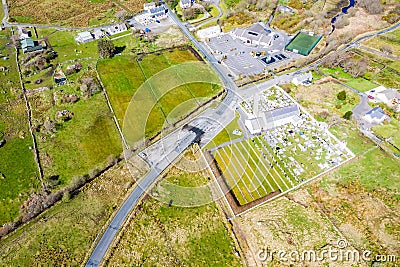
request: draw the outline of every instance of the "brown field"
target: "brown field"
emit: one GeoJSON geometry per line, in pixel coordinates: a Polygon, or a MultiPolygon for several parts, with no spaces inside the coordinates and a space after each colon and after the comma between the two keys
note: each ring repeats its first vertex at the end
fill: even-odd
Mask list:
{"type": "Polygon", "coordinates": [[[79,27],[85,27],[99,25],[109,23],[117,23],[117,18],[115,17],[115,13],[122,10],[125,10],[130,13],[135,13],[142,10],[145,0],[123,0],[119,1],[101,0],[95,0],[91,1],[87,0],[69,0],[65,1],[51,0],[10,0],[8,3],[10,11],[10,18],[15,21],[23,23],[52,24],[79,27]]]}

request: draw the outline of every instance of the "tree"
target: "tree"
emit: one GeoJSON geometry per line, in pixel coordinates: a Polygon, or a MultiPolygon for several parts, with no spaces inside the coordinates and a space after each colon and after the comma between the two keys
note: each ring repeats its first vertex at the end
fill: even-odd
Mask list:
{"type": "Polygon", "coordinates": [[[337,94],[337,99],[343,101],[346,99],[346,93],[344,90],[340,92],[337,94]]]}
{"type": "Polygon", "coordinates": [[[98,48],[99,56],[102,58],[110,58],[114,56],[115,52],[115,47],[112,41],[103,39],[100,39],[98,43],[98,48]]]}
{"type": "Polygon", "coordinates": [[[344,114],[343,118],[347,120],[350,120],[353,113],[352,111],[348,111],[344,114]]]}

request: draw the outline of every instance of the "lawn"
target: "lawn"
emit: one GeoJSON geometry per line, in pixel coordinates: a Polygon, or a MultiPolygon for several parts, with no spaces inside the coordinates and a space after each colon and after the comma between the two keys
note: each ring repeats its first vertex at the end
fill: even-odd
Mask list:
{"type": "Polygon", "coordinates": [[[118,165],[88,185],[75,197],[70,200],[66,199],[39,216],[30,223],[23,226],[5,238],[0,240],[0,266],[26,266],[30,265],[47,266],[77,266],[83,264],[95,239],[116,208],[121,205],[133,181],[139,179],[146,169],[136,157],[136,165],[140,170],[134,178],[126,166],[118,165]]]}
{"type": "Polygon", "coordinates": [[[361,92],[365,92],[380,86],[375,83],[365,79],[361,77],[357,77],[345,83],[347,85],[361,92]]]}
{"type": "Polygon", "coordinates": [[[6,142],[0,149],[0,225],[13,221],[19,216],[19,207],[25,199],[27,193],[35,189],[39,183],[37,166],[34,160],[34,154],[32,150],[33,143],[28,128],[28,119],[24,100],[19,97],[21,90],[19,82],[19,78],[15,62],[15,54],[12,47],[5,47],[6,43],[10,42],[9,36],[11,36],[10,30],[0,31],[0,53],[4,56],[9,57],[9,60],[0,59],[0,66],[6,67],[7,71],[0,73],[0,142],[4,139],[6,142]]]}
{"type": "Polygon", "coordinates": [[[119,122],[123,126],[126,137],[129,141],[135,142],[144,137],[148,138],[154,136],[163,129],[184,118],[189,112],[193,111],[210,98],[218,93],[221,87],[215,83],[219,83],[218,77],[207,65],[199,63],[178,65],[187,62],[197,62],[196,57],[187,49],[174,49],[136,57],[130,56],[121,56],[106,60],[101,60],[98,64],[97,69],[109,96],[119,122]],[[197,72],[197,76],[191,75],[197,72]]]}
{"type": "Polygon", "coordinates": [[[365,92],[370,90],[379,86],[379,85],[373,82],[362,77],[353,78],[350,74],[343,71],[341,67],[338,67],[334,68],[321,68],[321,70],[324,74],[329,75],[337,79],[347,85],[361,92],[365,92]]]}

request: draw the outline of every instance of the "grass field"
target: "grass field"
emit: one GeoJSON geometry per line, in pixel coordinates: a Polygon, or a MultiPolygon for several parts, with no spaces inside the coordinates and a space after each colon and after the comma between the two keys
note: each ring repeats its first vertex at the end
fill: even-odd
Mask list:
{"type": "Polygon", "coordinates": [[[391,32],[386,33],[382,35],[377,36],[368,40],[364,42],[365,45],[375,49],[380,50],[382,46],[387,45],[391,47],[394,55],[400,56],[400,29],[398,29],[391,32]]]}
{"type": "Polygon", "coordinates": [[[301,55],[307,56],[318,43],[320,41],[321,37],[322,36],[311,36],[305,33],[299,32],[284,49],[291,51],[297,50],[301,55]]]}
{"type": "MultiPolygon", "coordinates": [[[[74,116],[70,121],[64,122],[59,124],[55,133],[51,135],[43,132],[38,133],[38,145],[43,166],[45,176],[59,175],[59,179],[62,185],[67,185],[75,175],[84,175],[95,169],[101,169],[107,164],[107,158],[111,155],[118,156],[122,151],[122,143],[103,95],[97,94],[88,99],[81,99],[76,104],[64,103],[53,105],[51,101],[54,92],[48,91],[30,97],[30,101],[34,108],[33,119],[35,125],[41,125],[48,116],[53,121],[58,121],[55,117],[57,111],[66,109],[72,112],[74,116]]],[[[63,90],[63,94],[75,92],[75,88],[69,88],[65,85],[56,90],[58,91],[63,90]]]]}
{"type": "Polygon", "coordinates": [[[196,57],[188,50],[173,49],[173,50],[149,54],[142,57],[122,56],[100,61],[97,68],[111,101],[120,125],[124,124],[124,119],[128,118],[126,129],[129,133],[127,138],[133,142],[143,138],[144,130],[139,125],[145,125],[146,137],[153,136],[169,125],[186,116],[189,111],[193,111],[202,103],[219,92],[221,88],[217,85],[206,83],[218,80],[217,76],[209,70],[206,79],[202,81],[182,84],[182,81],[187,81],[189,76],[199,78],[207,73],[200,74],[208,67],[197,65],[189,66],[189,70],[181,68],[178,72],[176,68],[165,70],[169,67],[176,66],[181,63],[197,61],[196,57]],[[197,71],[198,76],[191,76],[197,71]],[[143,84],[141,91],[136,91],[143,84]],[[128,108],[129,116],[125,117],[128,108]],[[164,73],[156,74],[165,69],[164,73]]]}
{"type": "Polygon", "coordinates": [[[374,133],[385,139],[386,139],[390,138],[390,142],[394,144],[396,147],[400,148],[400,123],[394,118],[392,118],[389,124],[378,125],[373,128],[374,133]]]}
{"type": "Polygon", "coordinates": [[[28,119],[24,100],[18,97],[22,90],[19,83],[19,78],[15,61],[15,53],[12,47],[5,47],[6,43],[10,42],[9,36],[11,35],[10,30],[0,31],[0,53],[4,56],[9,57],[9,60],[0,59],[0,66],[6,67],[7,71],[0,73],[0,141],[4,139],[6,142],[0,149],[0,225],[12,221],[18,217],[19,213],[19,207],[25,199],[26,194],[38,186],[39,182],[38,177],[39,176],[37,166],[34,160],[34,155],[32,149],[33,144],[28,127],[28,119]]]}
{"type": "MultiPolygon", "coordinates": [[[[22,1],[12,0],[7,2],[9,8],[10,18],[18,22],[23,23],[54,24],[66,26],[85,27],[99,25],[103,25],[117,22],[117,18],[115,16],[116,12],[123,10],[121,6],[110,0],[98,1],[79,0],[77,1],[62,1],[50,0],[40,1],[36,0],[30,1],[22,1]]],[[[137,1],[129,0],[117,1],[132,14],[141,11],[145,2],[147,1],[141,0],[137,1]]]]}
{"type": "MultiPolygon", "coordinates": [[[[127,223],[117,243],[112,249],[109,257],[106,261],[107,265],[118,266],[122,265],[137,266],[141,264],[145,266],[241,266],[241,258],[235,255],[236,248],[225,223],[223,215],[214,202],[201,206],[188,208],[173,206],[176,201],[175,195],[170,197],[173,201],[171,207],[150,197],[141,205],[140,209],[127,223]]],[[[165,173],[164,179],[161,184],[165,181],[181,186],[194,187],[208,182],[208,170],[198,169],[191,162],[191,173],[179,167],[186,166],[188,160],[193,160],[193,156],[188,159],[190,153],[186,153],[183,158],[176,163],[176,167],[165,173]]],[[[155,188],[158,192],[164,185],[160,185],[155,188]]]]}
{"type": "Polygon", "coordinates": [[[135,166],[140,170],[133,178],[126,166],[117,166],[86,186],[76,197],[59,203],[28,224],[26,224],[5,238],[0,240],[0,266],[26,266],[30,265],[47,266],[77,266],[82,264],[94,240],[117,207],[121,204],[134,181],[140,178],[146,170],[144,164],[136,158],[135,166]]]}
{"type": "Polygon", "coordinates": [[[321,70],[324,74],[329,75],[337,79],[347,85],[361,92],[365,92],[375,88],[379,86],[379,85],[373,82],[362,77],[353,78],[350,74],[343,71],[341,67],[338,67],[334,68],[321,68],[321,70]]]}

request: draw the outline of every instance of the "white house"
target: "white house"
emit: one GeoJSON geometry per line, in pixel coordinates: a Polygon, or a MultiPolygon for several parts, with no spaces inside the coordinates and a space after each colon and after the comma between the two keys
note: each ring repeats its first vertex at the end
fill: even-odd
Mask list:
{"type": "Polygon", "coordinates": [[[18,35],[20,40],[28,38],[32,37],[31,36],[31,32],[28,30],[22,27],[18,27],[18,35]]]}
{"type": "Polygon", "coordinates": [[[191,7],[193,3],[193,1],[191,0],[180,0],[179,4],[182,9],[186,9],[191,7]]]}
{"type": "Polygon", "coordinates": [[[203,29],[197,31],[197,36],[202,40],[206,40],[206,39],[218,36],[221,34],[221,29],[219,25],[215,25],[217,26],[214,26],[203,29]]]}
{"type": "Polygon", "coordinates": [[[79,43],[86,43],[94,40],[92,34],[89,32],[87,31],[79,33],[75,38],[75,41],[79,43]]]}
{"type": "Polygon", "coordinates": [[[94,39],[100,39],[104,37],[105,37],[105,33],[101,30],[99,29],[95,29],[93,32],[94,39]]]}
{"type": "Polygon", "coordinates": [[[366,121],[369,123],[374,124],[379,124],[386,120],[389,121],[390,119],[384,112],[381,107],[375,107],[366,113],[363,118],[366,121]]]}
{"type": "Polygon", "coordinates": [[[146,25],[150,23],[154,23],[157,20],[162,20],[167,18],[167,8],[166,10],[164,6],[161,6],[153,8],[146,10],[135,16],[135,20],[139,23],[143,25],[146,25]]]}
{"type": "Polygon", "coordinates": [[[120,23],[122,24],[113,25],[106,27],[102,28],[107,34],[111,36],[127,30],[127,25],[126,27],[125,23],[120,23]]]}
{"type": "Polygon", "coordinates": [[[146,3],[145,2],[144,7],[143,9],[145,10],[149,10],[155,8],[156,8],[156,3],[154,2],[149,2],[151,3],[146,3]]]}
{"type": "Polygon", "coordinates": [[[312,82],[312,74],[313,73],[309,72],[297,76],[292,79],[292,83],[297,86],[300,85],[310,86],[312,82]]]}

